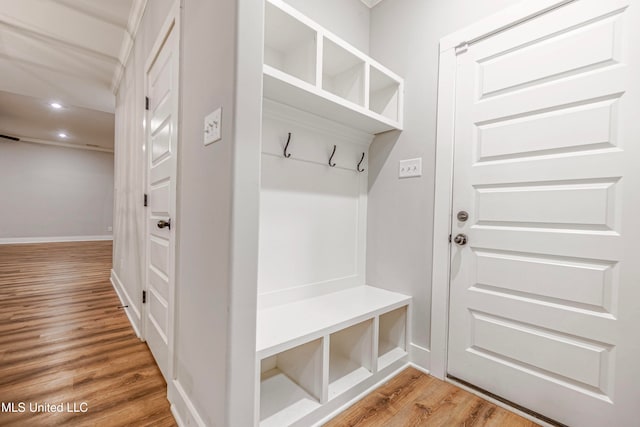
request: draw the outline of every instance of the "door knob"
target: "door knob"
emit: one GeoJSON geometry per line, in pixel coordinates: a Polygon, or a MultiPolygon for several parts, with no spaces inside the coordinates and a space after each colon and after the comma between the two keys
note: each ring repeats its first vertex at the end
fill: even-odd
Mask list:
{"type": "Polygon", "coordinates": [[[165,228],[171,229],[171,221],[169,218],[167,221],[161,220],[158,221],[157,226],[157,227],[161,229],[167,227],[165,228]]]}
{"type": "Polygon", "coordinates": [[[468,240],[468,239],[467,235],[463,234],[459,234],[455,236],[454,241],[457,245],[462,246],[466,245],[468,240]]]}
{"type": "Polygon", "coordinates": [[[466,222],[468,220],[469,216],[468,212],[464,211],[461,211],[457,213],[457,217],[458,221],[462,222],[466,222]]]}

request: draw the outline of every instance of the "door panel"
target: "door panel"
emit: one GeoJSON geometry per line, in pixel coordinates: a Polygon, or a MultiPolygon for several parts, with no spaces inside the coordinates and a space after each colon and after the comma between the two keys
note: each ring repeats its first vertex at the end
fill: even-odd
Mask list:
{"type": "Polygon", "coordinates": [[[612,299],[615,264],[596,260],[492,250],[474,250],[476,266],[476,275],[474,289],[484,289],[507,295],[520,296],[588,309],[593,311],[610,312],[612,299]],[[523,276],[522,271],[527,271],[527,275],[523,276]]]}
{"type": "Polygon", "coordinates": [[[579,152],[587,150],[610,148],[614,147],[616,143],[612,130],[611,119],[615,112],[615,101],[608,100],[587,103],[577,107],[566,107],[547,112],[511,119],[496,121],[489,124],[478,126],[478,162],[529,157],[552,154],[579,152]]]}
{"type": "Polygon", "coordinates": [[[634,425],[634,409],[640,399],[639,370],[640,340],[635,329],[640,322],[640,172],[640,127],[637,115],[640,109],[640,52],[633,40],[639,40],[640,4],[624,1],[578,0],[472,44],[457,57],[453,218],[452,234],[466,233],[468,245],[452,245],[448,369],[449,374],[560,422],[575,426],[634,425]],[[463,210],[470,214],[466,222],[457,221],[454,215],[463,210]]]}
{"type": "Polygon", "coordinates": [[[145,308],[145,337],[148,345],[166,380],[170,380],[172,352],[172,312],[174,292],[175,233],[177,125],[178,52],[177,37],[174,27],[165,41],[147,74],[149,106],[147,120],[149,124],[147,140],[147,182],[148,206],[146,211],[147,219],[147,269],[146,278],[147,300],[145,308]],[[171,221],[171,226],[162,228],[158,227],[159,221],[171,221]]]}

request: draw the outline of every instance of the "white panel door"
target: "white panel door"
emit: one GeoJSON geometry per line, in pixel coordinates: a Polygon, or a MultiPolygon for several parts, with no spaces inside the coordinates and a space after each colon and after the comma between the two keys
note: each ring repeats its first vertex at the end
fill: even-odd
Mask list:
{"type": "Polygon", "coordinates": [[[174,287],[175,232],[176,178],[178,105],[177,100],[178,76],[178,47],[175,29],[172,29],[153,62],[147,74],[148,111],[147,118],[148,129],[146,147],[147,157],[147,184],[148,206],[146,211],[147,229],[147,254],[145,324],[145,339],[165,379],[169,381],[169,366],[171,358],[174,287]]]}
{"type": "Polygon", "coordinates": [[[451,244],[451,269],[448,374],[559,422],[574,426],[638,426],[637,407],[640,401],[640,132],[640,2],[628,0],[579,0],[487,37],[457,52],[454,179],[452,235],[466,234],[467,245],[451,244]],[[468,221],[457,220],[459,211],[468,211],[468,221]]]}

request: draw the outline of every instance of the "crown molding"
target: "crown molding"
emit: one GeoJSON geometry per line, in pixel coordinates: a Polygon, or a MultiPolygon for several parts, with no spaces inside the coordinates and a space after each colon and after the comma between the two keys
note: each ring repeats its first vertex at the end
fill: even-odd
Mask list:
{"type": "Polygon", "coordinates": [[[370,8],[372,8],[382,1],[383,0],[361,0],[362,2],[363,3],[370,8]]]}

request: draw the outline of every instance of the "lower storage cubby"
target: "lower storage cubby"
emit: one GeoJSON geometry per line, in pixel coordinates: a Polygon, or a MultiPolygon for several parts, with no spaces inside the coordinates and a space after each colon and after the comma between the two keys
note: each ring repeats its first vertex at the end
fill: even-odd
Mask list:
{"type": "Polygon", "coordinates": [[[407,320],[411,300],[409,296],[365,285],[273,306],[267,306],[258,311],[256,346],[256,356],[260,366],[260,427],[308,426],[315,425],[366,390],[379,383],[407,362],[407,320]]]}
{"type": "Polygon", "coordinates": [[[329,400],[358,384],[373,374],[373,318],[334,333],[330,335],[329,344],[329,377],[328,396],[329,400]]]}
{"type": "Polygon", "coordinates": [[[323,382],[323,339],[317,339],[310,342],[261,360],[260,403],[260,427],[270,426],[277,427],[289,425],[321,406],[323,382]]]}
{"type": "Polygon", "coordinates": [[[407,355],[406,347],[407,315],[407,306],[379,315],[378,358],[378,369],[382,369],[396,361],[407,355]]]}

